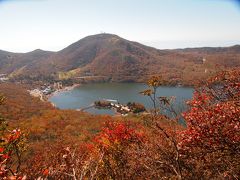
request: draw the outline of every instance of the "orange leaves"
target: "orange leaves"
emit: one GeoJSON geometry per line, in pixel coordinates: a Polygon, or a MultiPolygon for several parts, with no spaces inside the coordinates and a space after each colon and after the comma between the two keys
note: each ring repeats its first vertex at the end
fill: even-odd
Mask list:
{"type": "Polygon", "coordinates": [[[42,172],[42,173],[44,176],[48,176],[49,172],[49,170],[48,169],[44,169],[42,172]]]}
{"type": "Polygon", "coordinates": [[[5,99],[5,97],[1,95],[0,96],[0,105],[4,103],[5,99]]]}
{"type": "Polygon", "coordinates": [[[1,137],[2,143],[2,147],[0,147],[0,176],[1,178],[14,179],[20,179],[23,177],[18,176],[18,173],[20,169],[21,161],[21,156],[23,145],[23,135],[20,130],[21,129],[16,129],[12,131],[7,132],[10,134],[6,134],[5,137],[1,137]],[[12,176],[11,175],[9,175],[14,173],[16,175],[12,176]]]}
{"type": "Polygon", "coordinates": [[[20,129],[16,129],[12,131],[8,138],[8,141],[11,142],[12,142],[19,139],[22,134],[21,133],[20,129]]]}
{"type": "Polygon", "coordinates": [[[221,101],[238,100],[240,100],[239,98],[240,92],[240,71],[239,69],[235,69],[235,70],[228,71],[224,71],[220,73],[216,76],[212,78],[211,78],[207,81],[207,85],[208,89],[205,89],[206,92],[214,98],[221,101]]]}
{"type": "MultiPolygon", "coordinates": [[[[4,118],[0,118],[1,121],[0,126],[0,133],[1,137],[0,138],[1,142],[0,153],[0,178],[7,179],[19,179],[17,175],[20,168],[21,161],[20,158],[21,157],[19,148],[20,148],[19,144],[22,135],[20,130],[18,129],[11,131],[6,128],[7,127],[7,123],[5,122],[4,118]],[[16,159],[18,160],[14,160],[14,158],[16,159]],[[16,166],[16,170],[14,169],[16,166]],[[13,177],[12,174],[14,174],[14,175],[13,177]],[[15,166],[14,168],[12,167],[15,166]],[[11,171],[11,175],[10,174],[11,171]]],[[[2,104],[4,99],[0,95],[0,104],[2,104]]]]}
{"type": "Polygon", "coordinates": [[[95,139],[99,146],[103,148],[110,148],[116,146],[125,146],[131,144],[129,143],[134,143],[139,142],[143,140],[143,137],[141,133],[136,132],[136,130],[128,126],[130,125],[124,123],[108,122],[107,122],[102,130],[102,131],[95,139]]]}
{"type": "Polygon", "coordinates": [[[88,151],[89,152],[93,152],[95,148],[96,147],[92,144],[89,143],[85,145],[85,146],[88,151]]]}
{"type": "Polygon", "coordinates": [[[148,90],[145,90],[139,93],[145,96],[150,96],[154,93],[153,92],[151,89],[146,89],[148,90]]]}
{"type": "Polygon", "coordinates": [[[148,85],[151,87],[158,87],[162,85],[163,81],[162,82],[162,77],[160,76],[152,76],[148,81],[148,85]]]}
{"type": "Polygon", "coordinates": [[[203,165],[201,161],[204,157],[204,159],[209,161],[207,173],[214,173],[211,175],[215,175],[214,168],[220,164],[221,168],[220,170],[222,174],[232,170],[232,173],[237,172],[238,166],[237,159],[239,158],[240,138],[240,115],[239,96],[236,95],[239,94],[240,90],[238,85],[240,81],[240,71],[229,71],[221,73],[217,76],[211,79],[206,86],[201,87],[197,93],[195,93],[193,99],[189,102],[190,110],[182,115],[187,123],[187,129],[185,130],[179,135],[181,141],[177,144],[181,150],[182,155],[186,157],[188,162],[198,163],[195,167],[207,166],[205,161],[203,165]],[[196,161],[193,159],[200,159],[200,161],[196,161]],[[220,158],[222,162],[219,162],[220,158]]]}
{"type": "Polygon", "coordinates": [[[195,108],[202,107],[204,104],[204,106],[209,104],[211,99],[211,97],[205,93],[194,92],[193,99],[187,102],[187,104],[191,106],[192,107],[197,107],[195,108]]]}

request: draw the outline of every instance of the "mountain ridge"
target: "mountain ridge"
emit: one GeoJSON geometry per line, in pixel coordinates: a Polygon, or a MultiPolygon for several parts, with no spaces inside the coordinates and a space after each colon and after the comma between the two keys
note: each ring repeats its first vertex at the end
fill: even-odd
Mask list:
{"type": "Polygon", "coordinates": [[[144,81],[151,75],[163,75],[166,80],[178,83],[192,84],[195,79],[200,79],[209,75],[217,71],[216,65],[220,66],[225,69],[240,66],[240,45],[228,47],[215,47],[191,48],[168,50],[162,50],[147,46],[134,41],[130,41],[113,34],[98,34],[88,36],[79,40],[59,51],[55,52],[38,49],[27,53],[13,53],[0,50],[0,73],[8,73],[12,78],[27,77],[36,77],[40,76],[53,77],[56,79],[79,79],[79,77],[91,76],[94,77],[106,77],[104,81],[128,82],[129,81],[139,82],[144,81]]]}

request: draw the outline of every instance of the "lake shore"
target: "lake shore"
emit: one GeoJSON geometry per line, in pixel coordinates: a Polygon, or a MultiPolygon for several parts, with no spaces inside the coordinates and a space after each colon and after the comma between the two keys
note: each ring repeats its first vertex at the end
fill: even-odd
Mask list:
{"type": "MultiPolygon", "coordinates": [[[[58,89],[50,94],[46,96],[47,101],[49,101],[50,98],[57,95],[58,94],[62,92],[70,91],[77,87],[81,86],[82,85],[84,84],[76,83],[71,86],[67,86],[62,88],[63,89],[58,89]]],[[[179,84],[174,84],[176,85],[170,84],[165,84],[162,86],[168,87],[183,88],[193,88],[195,87],[191,85],[179,84]]],[[[146,86],[146,82],[135,82],[133,83],[145,84],[146,86]]],[[[93,84],[97,83],[97,84],[100,82],[94,82],[92,83],[83,83],[86,84],[93,84]]],[[[122,82],[127,84],[130,82],[122,82]]],[[[117,82],[109,82],[112,83],[119,83],[117,82]]],[[[110,83],[108,82],[101,82],[104,83],[110,83]]]]}
{"type": "Polygon", "coordinates": [[[61,88],[63,89],[58,89],[50,94],[48,95],[47,96],[47,97],[48,102],[50,98],[59,94],[59,93],[68,91],[72,90],[77,87],[81,86],[81,84],[73,84],[72,86],[68,86],[61,88]]]}
{"type": "MultiPolygon", "coordinates": [[[[78,88],[71,90],[79,85],[77,85],[62,89],[53,95],[59,94],[47,100],[55,104],[57,108],[64,109],[83,109],[90,106],[94,102],[108,99],[115,100],[122,104],[127,104],[130,102],[134,102],[143,104],[147,109],[151,108],[152,104],[148,97],[142,96],[139,92],[143,91],[143,90],[148,88],[147,85],[140,83],[91,83],[87,84],[83,84],[78,88]],[[59,93],[65,90],[70,92],[68,93],[59,93]]],[[[175,96],[176,98],[175,105],[182,103],[184,101],[192,98],[193,88],[162,86],[158,88],[158,96],[167,96],[165,97],[175,96]]],[[[111,111],[105,110],[100,110],[93,108],[85,110],[94,114],[116,114],[111,111]]]]}

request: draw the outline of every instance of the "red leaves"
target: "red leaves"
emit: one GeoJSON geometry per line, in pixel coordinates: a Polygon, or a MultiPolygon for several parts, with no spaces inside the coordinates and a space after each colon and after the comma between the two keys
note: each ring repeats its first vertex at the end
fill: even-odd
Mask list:
{"type": "Polygon", "coordinates": [[[5,178],[10,178],[19,179],[22,177],[16,176],[9,176],[9,169],[14,172],[12,168],[11,170],[11,164],[9,167],[8,163],[12,164],[14,153],[12,152],[18,152],[19,154],[18,144],[21,140],[22,136],[20,129],[16,129],[12,131],[4,137],[1,138],[5,141],[4,142],[3,147],[0,147],[0,168],[1,166],[0,173],[0,177],[5,178]],[[9,168],[6,168],[7,167],[9,168]]]}
{"type": "Polygon", "coordinates": [[[17,129],[13,130],[9,136],[8,141],[11,142],[12,142],[20,138],[21,134],[21,133],[20,129],[17,129]]]}
{"type": "Polygon", "coordinates": [[[3,154],[2,157],[4,159],[9,159],[11,157],[7,154],[3,154]]]}
{"type": "MultiPolygon", "coordinates": [[[[202,142],[206,144],[211,138],[216,139],[221,139],[219,138],[233,140],[239,135],[239,130],[240,130],[238,125],[239,123],[240,111],[239,107],[235,106],[231,103],[226,102],[228,103],[220,103],[210,107],[198,108],[199,109],[192,108],[188,113],[184,114],[184,117],[187,122],[188,128],[183,134],[192,134],[194,135],[193,139],[195,139],[198,133],[199,138],[202,142]]],[[[185,137],[188,138],[190,137],[185,137]]]]}
{"type": "Polygon", "coordinates": [[[88,144],[85,145],[86,149],[90,152],[94,151],[95,147],[93,144],[88,143],[88,144]]]}
{"type": "Polygon", "coordinates": [[[240,143],[240,107],[238,103],[240,98],[233,96],[240,91],[238,84],[239,84],[239,80],[240,70],[238,73],[234,71],[235,72],[228,72],[222,73],[209,83],[207,87],[202,87],[199,92],[195,92],[193,99],[189,104],[191,108],[188,112],[182,114],[187,123],[187,129],[181,133],[181,141],[178,145],[183,149],[188,150],[192,150],[196,148],[200,148],[202,152],[207,152],[212,151],[218,149],[226,149],[238,146],[240,143]],[[214,88],[218,87],[216,92],[216,89],[212,89],[212,84],[214,84],[214,88]],[[216,84],[217,82],[221,84],[216,84]]]}
{"type": "Polygon", "coordinates": [[[6,169],[6,164],[8,160],[10,157],[8,154],[0,154],[0,177],[2,178],[7,177],[8,171],[7,167],[6,169]]]}
{"type": "Polygon", "coordinates": [[[123,146],[131,144],[129,143],[134,143],[141,142],[143,139],[143,135],[132,128],[128,125],[124,123],[108,122],[107,122],[105,126],[102,130],[102,131],[95,139],[99,146],[105,148],[110,148],[116,145],[120,145],[123,146]]]}
{"type": "Polygon", "coordinates": [[[206,86],[202,86],[194,95],[193,99],[189,102],[190,110],[182,114],[187,124],[186,130],[182,131],[179,137],[180,140],[178,144],[181,155],[187,165],[193,166],[190,168],[200,175],[205,174],[206,179],[221,179],[222,177],[232,179],[239,176],[239,163],[240,141],[240,88],[239,84],[240,80],[240,70],[233,71],[223,72],[208,81],[206,86]]]}
{"type": "Polygon", "coordinates": [[[49,174],[49,170],[48,169],[44,169],[42,173],[44,176],[48,176],[49,174]]]}
{"type": "MultiPolygon", "coordinates": [[[[205,93],[203,93],[195,92],[193,96],[193,100],[187,102],[187,104],[193,107],[198,108],[204,105],[208,105],[210,103],[211,97],[209,96],[205,93]]],[[[196,108],[195,110],[197,110],[196,108]]]]}

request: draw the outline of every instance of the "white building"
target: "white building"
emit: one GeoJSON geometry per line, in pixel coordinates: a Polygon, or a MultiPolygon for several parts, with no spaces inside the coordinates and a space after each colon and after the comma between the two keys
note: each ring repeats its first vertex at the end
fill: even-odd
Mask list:
{"type": "Polygon", "coordinates": [[[0,74],[0,82],[4,82],[9,80],[9,78],[7,78],[7,74],[0,74]]]}
{"type": "Polygon", "coordinates": [[[38,89],[33,89],[35,90],[30,90],[29,92],[31,96],[41,98],[39,99],[43,101],[43,95],[42,91],[41,91],[38,89]]]}

